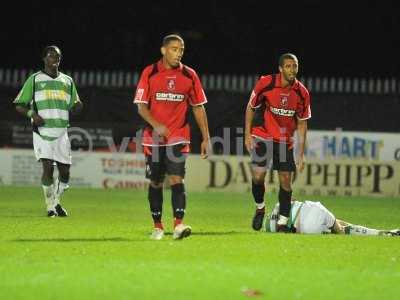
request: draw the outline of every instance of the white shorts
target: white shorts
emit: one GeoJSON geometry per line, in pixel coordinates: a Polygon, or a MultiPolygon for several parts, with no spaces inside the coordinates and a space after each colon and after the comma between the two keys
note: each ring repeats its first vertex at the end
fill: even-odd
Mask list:
{"type": "Polygon", "coordinates": [[[43,139],[40,135],[33,131],[33,143],[35,155],[37,160],[44,159],[48,159],[59,162],[65,164],[71,164],[72,162],[71,151],[71,147],[67,131],[59,137],[53,141],[48,141],[43,139]]]}
{"type": "Polygon", "coordinates": [[[318,234],[330,232],[336,220],[334,215],[326,208],[319,202],[305,201],[302,206],[298,218],[297,232],[307,234],[311,234],[315,233],[318,234]]]}

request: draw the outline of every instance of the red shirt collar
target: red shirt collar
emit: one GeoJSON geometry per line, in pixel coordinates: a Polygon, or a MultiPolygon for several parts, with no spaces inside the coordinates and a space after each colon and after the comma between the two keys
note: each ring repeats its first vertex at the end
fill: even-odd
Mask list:
{"type": "Polygon", "coordinates": [[[183,64],[181,63],[178,64],[180,65],[176,68],[172,69],[168,69],[164,66],[162,57],[157,63],[158,69],[161,73],[161,71],[172,70],[177,70],[181,71],[183,68],[183,64]]]}

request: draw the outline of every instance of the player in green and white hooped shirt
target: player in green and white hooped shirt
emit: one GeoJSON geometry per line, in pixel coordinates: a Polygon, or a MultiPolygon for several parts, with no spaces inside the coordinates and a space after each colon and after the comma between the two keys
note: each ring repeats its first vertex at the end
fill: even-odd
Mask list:
{"type": "MultiPolygon", "coordinates": [[[[356,235],[373,235],[396,236],[400,236],[400,229],[384,230],[374,229],[359,225],[357,225],[338,219],[324,206],[320,202],[312,201],[306,201],[302,202],[292,199],[290,215],[288,219],[288,227],[291,231],[289,232],[307,234],[330,233],[356,235]]],[[[266,222],[266,232],[277,232],[277,224],[279,217],[279,203],[277,203],[266,222]]]]}
{"type": "Polygon", "coordinates": [[[43,49],[42,57],[44,64],[44,70],[31,75],[27,80],[14,102],[16,106],[16,110],[23,115],[31,119],[33,130],[33,141],[34,149],[37,160],[42,162],[43,169],[42,178],[42,183],[47,209],[47,214],[49,217],[60,216],[67,216],[66,210],[61,206],[60,201],[61,196],[68,187],[69,177],[69,171],[71,163],[71,156],[70,143],[67,132],[69,124],[69,112],[76,113],[80,112],[83,106],[80,100],[74,83],[72,78],[58,71],[61,59],[61,52],[59,48],[55,46],[48,46],[43,49]],[[53,178],[54,164],[58,167],[59,176],[54,183],[53,178]]]}

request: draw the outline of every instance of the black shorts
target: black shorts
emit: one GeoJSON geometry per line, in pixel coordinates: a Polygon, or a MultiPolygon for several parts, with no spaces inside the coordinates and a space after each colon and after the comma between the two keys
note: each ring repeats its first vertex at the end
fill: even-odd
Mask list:
{"type": "Polygon", "coordinates": [[[251,154],[252,165],[255,166],[267,169],[271,169],[281,171],[287,171],[292,172],[296,171],[296,167],[294,159],[293,148],[289,149],[288,145],[284,143],[280,143],[269,141],[261,140],[256,138],[254,141],[254,146],[253,150],[251,154]]]}
{"type": "Polygon", "coordinates": [[[146,154],[145,158],[146,166],[146,178],[158,183],[163,182],[166,174],[171,175],[176,175],[184,178],[185,174],[185,163],[187,156],[187,152],[182,152],[186,145],[184,144],[179,144],[177,145],[169,146],[151,147],[151,154],[146,154]]]}

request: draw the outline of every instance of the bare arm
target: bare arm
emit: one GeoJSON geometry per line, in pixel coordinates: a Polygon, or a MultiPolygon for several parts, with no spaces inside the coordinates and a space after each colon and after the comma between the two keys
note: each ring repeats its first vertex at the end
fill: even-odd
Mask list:
{"type": "Polygon", "coordinates": [[[40,126],[45,124],[44,120],[34,111],[25,106],[20,105],[16,105],[16,111],[20,113],[22,115],[26,117],[32,118],[35,125],[40,126]]]}
{"type": "Polygon", "coordinates": [[[210,139],[208,123],[207,116],[205,109],[203,105],[192,106],[193,113],[202,135],[201,152],[201,157],[205,159],[206,158],[207,158],[210,152],[210,139]]]}
{"type": "Polygon", "coordinates": [[[25,116],[27,116],[27,112],[29,111],[29,108],[21,105],[16,105],[16,111],[22,115],[25,116]]]}
{"type": "Polygon", "coordinates": [[[307,120],[298,120],[298,122],[297,127],[299,140],[298,157],[297,163],[299,172],[302,172],[304,168],[304,155],[305,147],[307,132],[307,120]]]}
{"type": "Polygon", "coordinates": [[[138,112],[141,117],[148,123],[153,127],[153,128],[160,136],[167,137],[170,133],[168,129],[165,125],[160,123],[156,120],[153,117],[146,103],[138,103],[138,112]]]}
{"type": "Polygon", "coordinates": [[[245,145],[248,152],[250,153],[253,148],[253,139],[251,135],[251,128],[255,113],[255,110],[248,104],[246,109],[245,118],[245,145]]]}

